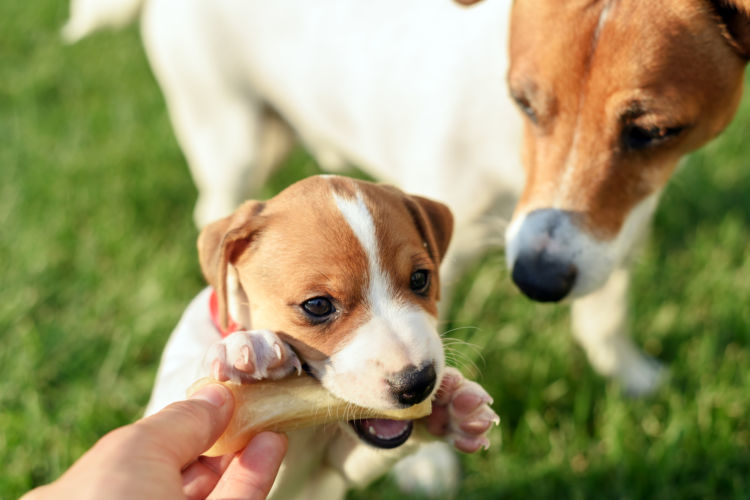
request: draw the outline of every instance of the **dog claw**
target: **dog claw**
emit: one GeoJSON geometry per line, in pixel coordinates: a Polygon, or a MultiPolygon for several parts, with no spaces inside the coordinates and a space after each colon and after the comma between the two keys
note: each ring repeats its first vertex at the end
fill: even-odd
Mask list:
{"type": "Polygon", "coordinates": [[[255,371],[255,367],[253,362],[251,358],[252,356],[252,352],[250,348],[245,345],[240,348],[240,357],[235,361],[234,366],[237,370],[250,373],[255,371]]]}
{"type": "Polygon", "coordinates": [[[227,381],[229,378],[227,374],[223,364],[220,360],[217,359],[212,362],[211,367],[211,375],[215,380],[220,381],[227,381]]]}
{"type": "Polygon", "coordinates": [[[484,436],[471,438],[461,437],[454,438],[453,445],[460,451],[467,453],[473,453],[479,451],[480,449],[487,450],[490,446],[490,441],[484,436]]]}
{"type": "Polygon", "coordinates": [[[209,350],[204,363],[209,367],[209,372],[213,378],[222,381],[231,380],[242,383],[254,380],[282,378],[296,371],[299,375],[302,371],[302,364],[293,350],[285,344],[272,332],[264,330],[238,331],[215,343],[209,350]]]}
{"type": "Polygon", "coordinates": [[[473,453],[483,448],[487,449],[490,443],[486,434],[493,426],[498,424],[500,419],[490,406],[493,400],[485,390],[478,384],[463,377],[460,372],[452,368],[447,368],[436,397],[433,403],[433,413],[426,418],[427,430],[434,435],[446,437],[458,450],[468,453],[473,453]]]}

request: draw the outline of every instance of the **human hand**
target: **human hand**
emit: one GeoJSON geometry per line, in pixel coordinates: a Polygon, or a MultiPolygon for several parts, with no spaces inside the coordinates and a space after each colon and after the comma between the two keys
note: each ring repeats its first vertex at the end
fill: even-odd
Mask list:
{"type": "Polygon", "coordinates": [[[174,403],[156,414],[110,432],[101,439],[55,482],[31,491],[21,500],[67,499],[97,499],[106,497],[110,499],[217,498],[247,498],[253,500],[264,499],[270,490],[287,447],[286,436],[266,431],[254,437],[244,450],[235,455],[210,458],[198,456],[212,445],[225,429],[232,415],[234,402],[229,390],[218,384],[210,384],[194,394],[187,400],[174,403]]]}

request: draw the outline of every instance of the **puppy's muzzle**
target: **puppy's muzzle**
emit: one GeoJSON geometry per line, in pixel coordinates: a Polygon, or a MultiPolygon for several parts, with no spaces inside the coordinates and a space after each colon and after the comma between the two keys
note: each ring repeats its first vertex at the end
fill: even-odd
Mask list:
{"type": "Polygon", "coordinates": [[[426,399],[432,392],[435,387],[437,379],[435,368],[433,363],[428,363],[418,367],[411,365],[388,378],[387,382],[395,399],[402,405],[407,406],[411,406],[419,403],[426,399]]]}

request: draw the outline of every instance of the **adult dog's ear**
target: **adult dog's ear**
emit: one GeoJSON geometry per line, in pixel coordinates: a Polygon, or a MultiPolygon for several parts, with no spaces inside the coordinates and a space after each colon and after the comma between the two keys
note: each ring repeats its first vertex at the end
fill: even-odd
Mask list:
{"type": "Polygon", "coordinates": [[[231,215],[207,225],[200,233],[197,244],[201,269],[206,280],[215,290],[217,294],[220,326],[226,330],[228,323],[228,289],[233,288],[232,293],[244,293],[235,275],[230,273],[229,268],[247,247],[261,226],[262,220],[260,215],[265,204],[255,201],[248,201],[243,204],[231,215]]]}
{"type": "Polygon", "coordinates": [[[719,18],[726,37],[734,49],[746,60],[750,60],[750,0],[710,0],[713,9],[719,18]]]}
{"type": "Polygon", "coordinates": [[[446,205],[420,196],[406,195],[406,206],[412,216],[419,231],[427,244],[430,255],[437,264],[441,262],[447,251],[452,235],[454,222],[452,213],[446,205]]]}

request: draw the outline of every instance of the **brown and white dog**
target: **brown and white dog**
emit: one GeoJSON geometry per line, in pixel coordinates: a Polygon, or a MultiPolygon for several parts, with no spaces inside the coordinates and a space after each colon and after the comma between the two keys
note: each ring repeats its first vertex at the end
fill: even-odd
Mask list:
{"type": "Polygon", "coordinates": [[[750,0],[666,0],[655,2],[640,0],[518,0],[513,3],[510,37],[509,91],[525,115],[523,157],[526,174],[525,186],[506,234],[506,255],[516,284],[532,299],[547,301],[583,297],[573,303],[573,318],[576,334],[598,372],[618,376],[633,393],[647,392],[657,384],[660,372],[649,365],[625,335],[628,260],[637,241],[645,234],[661,192],[682,157],[719,134],[732,119],[742,95],[744,70],[750,55],[750,0]]]}
{"type": "Polygon", "coordinates": [[[505,0],[485,0],[468,9],[447,0],[354,2],[347,0],[74,0],[65,35],[74,40],[101,26],[121,23],[142,10],[141,25],[146,52],[165,95],[174,127],[200,192],[195,217],[200,226],[227,213],[264,181],[274,161],[295,133],[326,169],[352,162],[379,179],[447,203],[455,214],[456,232],[443,281],[450,285],[465,262],[501,237],[497,216],[511,221],[506,232],[507,261],[515,282],[526,295],[539,301],[573,300],[574,331],[598,372],[618,378],[628,392],[645,393],[657,386],[661,371],[635,348],[626,329],[627,260],[648,226],[661,191],[682,156],[717,135],[731,119],[739,101],[750,48],[750,0],[516,0],[511,8],[505,0]]]}
{"type": "MultiPolygon", "coordinates": [[[[267,202],[247,201],[235,213],[204,228],[198,242],[201,267],[211,287],[203,291],[190,305],[166,346],[147,415],[184,396],[187,386],[199,376],[211,373],[217,378],[250,383],[259,379],[277,379],[304,370],[336,396],[361,406],[380,409],[405,408],[433,397],[433,413],[422,421],[426,433],[445,438],[461,451],[473,452],[490,445],[485,433],[500,420],[490,407],[491,397],[477,384],[464,379],[456,369],[446,368],[441,338],[436,329],[439,288],[438,268],[451,237],[453,220],[448,207],[421,197],[406,195],[393,187],[340,177],[320,176],[297,182],[267,202]]],[[[419,439],[411,436],[413,423],[373,419],[289,432],[289,451],[271,494],[273,498],[328,499],[342,497],[348,487],[363,485],[383,474],[392,462],[414,449],[419,439]]]]}

